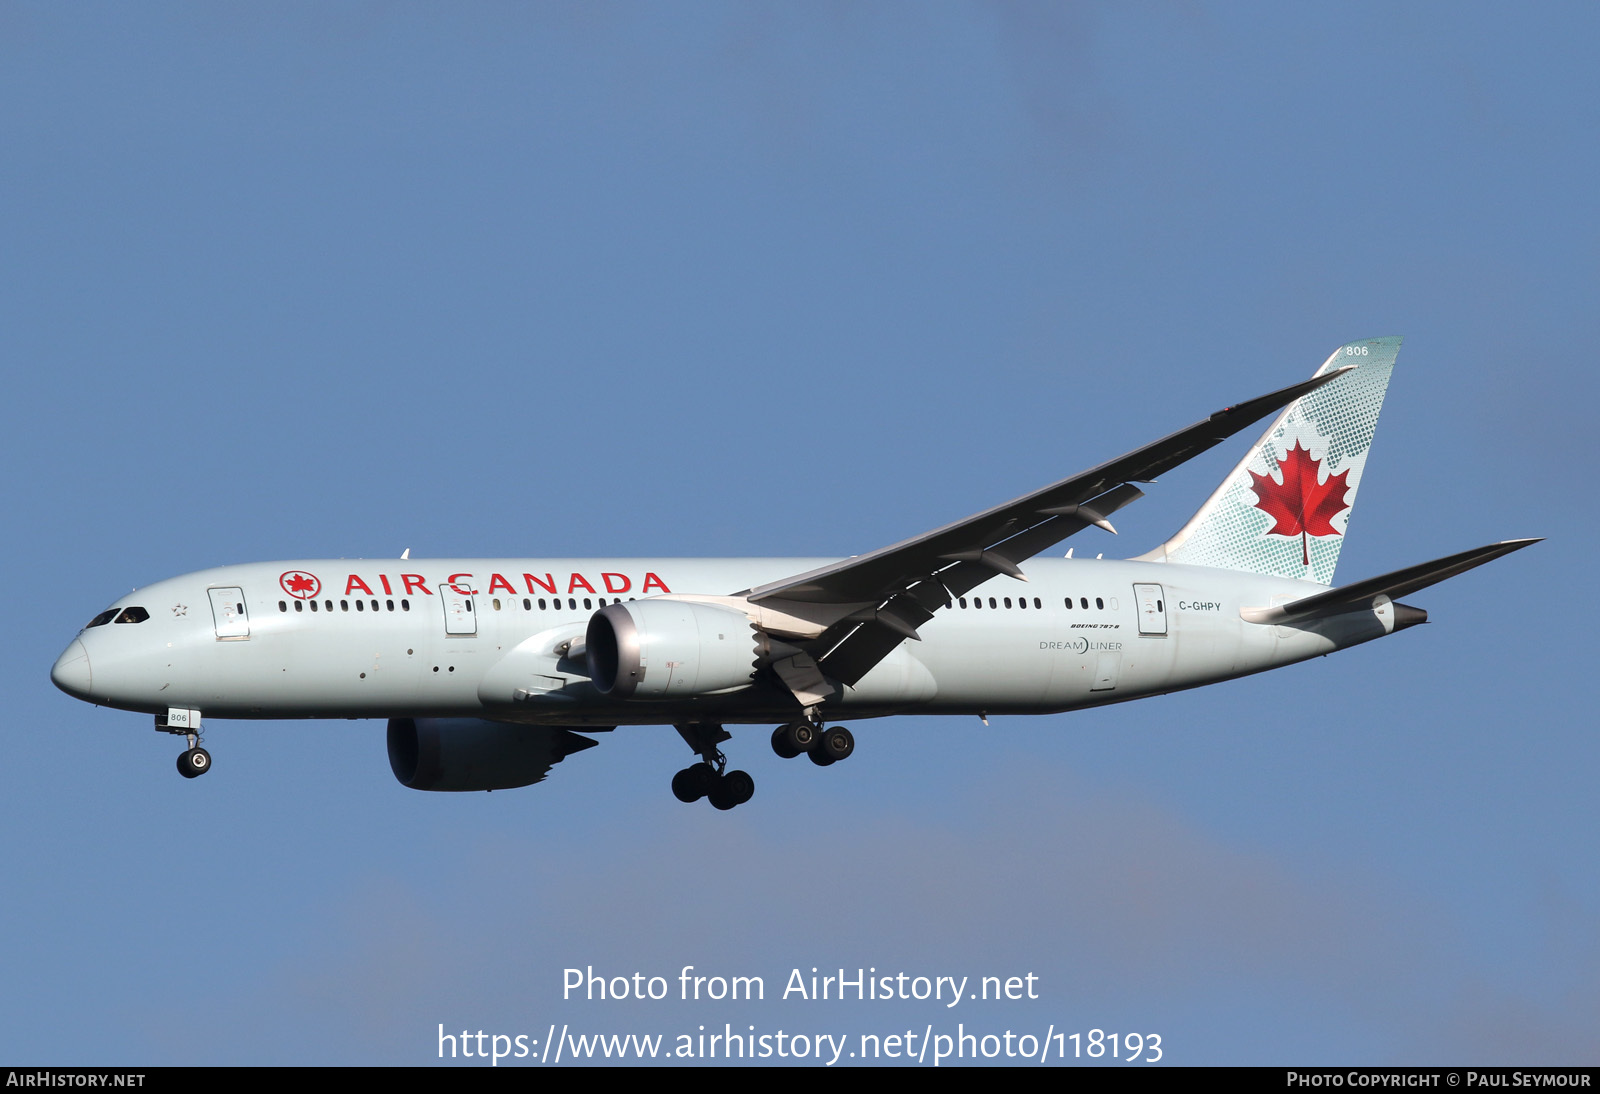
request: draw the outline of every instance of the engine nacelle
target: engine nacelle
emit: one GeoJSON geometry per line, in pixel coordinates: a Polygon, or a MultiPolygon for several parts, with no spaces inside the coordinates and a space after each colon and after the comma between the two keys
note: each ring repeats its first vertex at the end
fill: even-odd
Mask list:
{"type": "Polygon", "coordinates": [[[570,754],[593,746],[599,742],[559,727],[511,725],[472,719],[394,718],[388,722],[387,745],[391,767],[399,783],[412,789],[438,791],[482,791],[522,787],[541,781],[552,766],[570,754]]]}
{"type": "Polygon", "coordinates": [[[754,626],[743,613],[710,604],[662,598],[611,604],[592,616],[586,634],[586,653],[591,681],[605,695],[619,699],[672,699],[702,696],[748,686],[756,673],[758,642],[754,626]]]}

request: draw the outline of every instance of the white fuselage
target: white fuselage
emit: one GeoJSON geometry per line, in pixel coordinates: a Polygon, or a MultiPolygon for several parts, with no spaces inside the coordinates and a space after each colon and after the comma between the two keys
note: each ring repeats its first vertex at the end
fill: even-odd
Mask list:
{"type": "MultiPolygon", "coordinates": [[[[65,690],[94,703],[157,714],[182,707],[220,718],[463,717],[563,726],[717,722],[780,722],[798,715],[796,698],[763,674],[744,687],[675,701],[608,699],[590,685],[580,644],[590,617],[604,604],[649,596],[696,594],[722,597],[825,565],[830,559],[314,560],[224,567],[157,582],[118,600],[113,609],[142,608],[148,618],[87,626],[57,663],[54,677],[65,690]]],[[[1027,564],[1027,582],[999,576],[944,608],[859,681],[825,704],[829,720],[914,712],[949,714],[1057,712],[1193,687],[1298,661],[1388,634],[1394,623],[1380,608],[1287,627],[1246,622],[1239,613],[1320,592],[1320,585],[1233,571],[1151,562],[1035,558],[1027,564]]]]}

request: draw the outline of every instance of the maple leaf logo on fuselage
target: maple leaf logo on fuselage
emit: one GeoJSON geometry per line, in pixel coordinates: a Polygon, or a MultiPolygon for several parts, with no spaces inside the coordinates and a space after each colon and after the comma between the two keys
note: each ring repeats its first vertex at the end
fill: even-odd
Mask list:
{"type": "Polygon", "coordinates": [[[280,576],[280,585],[286,593],[298,599],[308,599],[314,597],[320,592],[321,586],[320,580],[314,575],[304,571],[288,571],[280,576]]]}
{"type": "Polygon", "coordinates": [[[1301,535],[1303,564],[1309,566],[1308,536],[1341,535],[1330,520],[1346,509],[1349,468],[1319,483],[1318,478],[1321,462],[1313,459],[1309,451],[1297,442],[1286,453],[1278,468],[1282,481],[1251,471],[1252,487],[1258,498],[1256,506],[1274,519],[1275,523],[1265,534],[1286,536],[1301,535]]]}

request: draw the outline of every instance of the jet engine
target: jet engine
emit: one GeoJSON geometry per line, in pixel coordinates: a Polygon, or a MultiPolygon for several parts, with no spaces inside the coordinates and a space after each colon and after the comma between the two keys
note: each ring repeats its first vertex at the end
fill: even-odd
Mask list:
{"type": "Polygon", "coordinates": [[[676,699],[707,695],[747,687],[756,673],[758,641],[754,626],[743,613],[711,604],[662,598],[607,605],[590,618],[585,641],[590,678],[599,692],[616,699],[676,699]]]}
{"type": "Polygon", "coordinates": [[[473,719],[393,718],[388,722],[387,745],[391,767],[399,783],[412,789],[438,791],[483,791],[521,787],[541,781],[552,766],[571,754],[599,743],[560,727],[510,725],[473,719]]]}

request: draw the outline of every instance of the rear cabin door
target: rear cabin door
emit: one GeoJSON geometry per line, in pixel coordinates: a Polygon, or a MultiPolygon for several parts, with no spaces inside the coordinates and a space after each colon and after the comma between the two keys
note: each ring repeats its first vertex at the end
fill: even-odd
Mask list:
{"type": "Polygon", "coordinates": [[[237,587],[211,588],[209,594],[214,617],[216,637],[220,640],[247,640],[251,634],[242,589],[237,587]]]}
{"type": "Polygon", "coordinates": [[[1134,584],[1135,600],[1138,612],[1138,633],[1143,636],[1167,636],[1167,622],[1165,613],[1163,587],[1158,584],[1134,584]]]}

